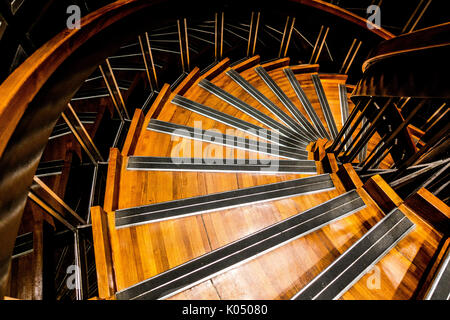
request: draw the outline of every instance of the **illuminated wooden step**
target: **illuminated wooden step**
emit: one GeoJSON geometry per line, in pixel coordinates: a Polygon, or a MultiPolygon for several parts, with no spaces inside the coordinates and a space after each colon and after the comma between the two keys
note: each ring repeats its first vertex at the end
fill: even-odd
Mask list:
{"type": "Polygon", "coordinates": [[[416,226],[399,210],[395,209],[372,228],[337,259],[314,279],[296,295],[291,299],[300,300],[325,300],[338,299],[369,270],[370,266],[374,265],[380,260],[402,239],[416,226]]]}
{"type": "Polygon", "coordinates": [[[317,173],[315,161],[309,160],[269,160],[247,159],[213,159],[191,158],[178,158],[156,157],[150,157],[134,156],[128,158],[127,169],[132,170],[159,171],[183,171],[206,172],[242,172],[268,174],[286,173],[301,174],[313,174],[317,173]]]}
{"type": "Polygon", "coordinates": [[[216,86],[207,80],[205,79],[199,83],[199,86],[224,101],[231,105],[242,112],[252,117],[256,120],[265,125],[273,130],[277,130],[283,135],[292,139],[304,141],[305,139],[304,137],[300,136],[292,129],[275,120],[269,116],[257,109],[251,106],[217,86],[216,86]]]}
{"type": "Polygon", "coordinates": [[[320,138],[320,136],[316,130],[311,124],[292,102],[284,92],[270,76],[264,68],[260,67],[256,67],[255,70],[256,72],[277,97],[293,116],[302,126],[304,128],[303,132],[314,141],[320,138]]]}
{"type": "Polygon", "coordinates": [[[282,135],[276,134],[264,128],[242,120],[196,102],[179,95],[176,95],[172,101],[172,103],[178,106],[209,118],[257,137],[261,139],[267,140],[277,144],[283,145],[290,148],[293,148],[293,153],[297,149],[301,148],[304,150],[308,144],[307,142],[302,142],[288,138],[282,135]]]}
{"type": "Polygon", "coordinates": [[[317,131],[321,137],[330,140],[330,136],[329,135],[317,114],[314,109],[309,99],[299,83],[293,71],[289,68],[284,68],[284,72],[288,79],[293,89],[304,108],[304,109],[313,123],[317,131]]]}
{"type": "Polygon", "coordinates": [[[251,152],[256,152],[273,156],[296,160],[306,160],[308,157],[308,152],[303,150],[299,150],[286,147],[275,144],[224,134],[214,131],[197,128],[175,124],[154,119],[149,122],[147,129],[153,131],[195,140],[240,149],[251,152]]]}
{"type": "Polygon", "coordinates": [[[333,222],[363,209],[365,204],[356,191],[351,191],[301,213],[295,215],[229,244],[169,270],[117,293],[116,297],[120,300],[138,300],[165,299],[237,266],[317,230],[333,222]]]}
{"type": "Polygon", "coordinates": [[[116,228],[121,228],[179,218],[195,215],[247,205],[291,197],[306,194],[312,194],[327,191],[334,189],[334,185],[331,178],[328,174],[327,174],[270,184],[207,195],[142,206],[138,207],[116,210],[116,228]]]}
{"type": "Polygon", "coordinates": [[[226,71],[226,73],[229,77],[239,85],[256,100],[270,111],[284,123],[296,132],[301,135],[302,135],[305,140],[311,139],[305,134],[302,126],[297,122],[293,119],[280,108],[253,86],[246,80],[237,72],[233,70],[226,71]]]}
{"type": "Polygon", "coordinates": [[[333,140],[336,138],[338,134],[338,130],[335,122],[333,116],[332,112],[325,94],[320,78],[317,74],[312,74],[311,76],[315,89],[317,95],[319,100],[320,105],[322,110],[330,132],[333,140]]]}

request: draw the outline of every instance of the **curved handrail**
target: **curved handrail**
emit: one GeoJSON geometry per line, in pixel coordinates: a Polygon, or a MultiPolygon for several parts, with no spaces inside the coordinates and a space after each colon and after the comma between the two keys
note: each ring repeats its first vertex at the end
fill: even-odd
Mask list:
{"type": "Polygon", "coordinates": [[[383,42],[378,45],[373,51],[370,58],[363,63],[363,73],[374,63],[382,59],[395,55],[432,48],[448,45],[450,44],[450,22],[415,31],[411,33],[405,34],[383,42]]]}
{"type": "Polygon", "coordinates": [[[386,40],[392,39],[396,36],[385,29],[374,24],[366,19],[340,7],[324,1],[320,0],[291,0],[294,2],[300,3],[332,14],[342,18],[350,22],[358,25],[369,30],[378,36],[379,36],[386,40]],[[366,26],[371,25],[371,30],[366,26]]]}
{"type": "MultiPolygon", "coordinates": [[[[86,16],[81,19],[81,28],[72,30],[67,29],[57,35],[45,44],[32,55],[9,76],[0,87],[0,124],[0,157],[2,156],[9,140],[27,107],[44,84],[61,64],[78,48],[85,42],[101,31],[118,21],[141,9],[171,0],[118,0],[86,16]]],[[[367,20],[339,7],[320,0],[287,0],[289,1],[309,6],[329,13],[366,28],[367,20]]],[[[395,36],[384,29],[374,29],[369,30],[384,39],[389,39],[395,36]]]]}

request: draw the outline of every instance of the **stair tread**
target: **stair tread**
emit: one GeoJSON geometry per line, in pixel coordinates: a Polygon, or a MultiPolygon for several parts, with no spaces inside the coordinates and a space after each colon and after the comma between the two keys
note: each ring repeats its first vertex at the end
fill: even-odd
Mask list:
{"type": "Polygon", "coordinates": [[[338,299],[349,287],[363,276],[369,267],[377,262],[414,228],[414,224],[399,210],[395,209],[372,228],[319,275],[298,293],[293,299],[299,300],[308,299],[338,299]]]}
{"type": "Polygon", "coordinates": [[[278,199],[308,193],[312,193],[324,191],[334,188],[334,184],[328,174],[321,175],[254,187],[195,197],[131,208],[116,210],[116,227],[120,227],[139,224],[140,223],[149,223],[149,221],[158,221],[175,218],[212,211],[253,203],[278,199]]]}
{"type": "Polygon", "coordinates": [[[212,143],[259,153],[292,159],[307,159],[309,152],[277,145],[240,137],[223,134],[217,131],[205,130],[152,119],[149,123],[148,130],[164,133],[175,136],[178,136],[195,140],[203,141],[212,143]]]}
{"type": "Polygon", "coordinates": [[[354,190],[347,193],[306,211],[293,216],[236,241],[208,253],[184,264],[174,268],[117,293],[117,299],[162,299],[174,294],[178,291],[186,289],[199,282],[225,271],[231,267],[246,261],[313,231],[335,220],[360,210],[366,205],[354,190]]]}

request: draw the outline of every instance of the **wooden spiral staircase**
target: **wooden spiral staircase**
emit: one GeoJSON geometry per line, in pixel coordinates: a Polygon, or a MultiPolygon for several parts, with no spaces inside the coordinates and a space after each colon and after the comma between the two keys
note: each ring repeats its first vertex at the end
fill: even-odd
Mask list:
{"type": "Polygon", "coordinates": [[[385,25],[377,28],[361,13],[376,1],[362,0],[358,8],[345,1],[305,0],[259,1],[154,0],[77,0],[83,15],[79,29],[67,29],[64,19],[59,21],[62,32],[54,36],[53,17],[66,17],[66,7],[74,1],[5,1],[0,4],[0,42],[5,48],[0,70],[0,120],[0,299],[62,300],[239,299],[317,300],[322,299],[362,300],[449,299],[450,170],[448,65],[450,24],[438,2],[422,1],[402,18],[392,6],[396,1],[378,1],[385,25]]]}
{"type": "MultiPolygon", "coordinates": [[[[407,299],[433,294],[419,289],[429,287],[433,279],[429,276],[424,287],[424,275],[444,261],[448,243],[443,235],[423,214],[449,217],[449,207],[424,189],[405,203],[378,174],[363,183],[350,163],[337,163],[335,155],[326,152],[355,106],[349,98],[352,89],[346,86],[346,75],[319,73],[319,65],[304,64],[296,65],[285,58],[262,64],[258,55],[234,65],[226,58],[202,75],[196,67],[173,91],[166,83],[146,114],[139,109],[135,112],[123,149],[111,149],[104,207],[92,207],[92,223],[99,294],[100,299],[407,299]]],[[[390,168],[392,158],[386,157],[379,168],[390,168]]],[[[375,145],[369,142],[368,151],[375,145]]]]}

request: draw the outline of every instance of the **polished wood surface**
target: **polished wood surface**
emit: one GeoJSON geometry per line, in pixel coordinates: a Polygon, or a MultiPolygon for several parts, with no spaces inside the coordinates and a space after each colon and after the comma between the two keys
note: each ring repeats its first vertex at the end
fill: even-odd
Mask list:
{"type": "Polygon", "coordinates": [[[144,116],[141,109],[136,109],[135,113],[134,113],[130,127],[122,150],[122,154],[123,156],[127,156],[133,154],[140,134],[141,133],[144,121],[144,116]]]}
{"type": "Polygon", "coordinates": [[[389,212],[400,205],[403,201],[398,195],[387,183],[380,175],[375,175],[368,180],[364,185],[364,189],[369,193],[371,197],[375,200],[385,213],[389,212]]]}
{"type": "Polygon", "coordinates": [[[426,189],[422,188],[407,199],[405,201],[405,205],[409,208],[413,209],[420,217],[428,223],[434,228],[444,234],[450,234],[450,208],[443,202],[426,189]]]}
{"type": "Polygon", "coordinates": [[[105,299],[114,295],[115,293],[115,285],[113,264],[111,254],[111,247],[108,229],[107,215],[101,207],[91,207],[92,230],[96,263],[98,294],[100,299],[105,299]]]}
{"type": "MultiPolygon", "coordinates": [[[[349,163],[341,166],[323,150],[331,142],[323,140],[308,145],[309,158],[313,157],[314,151],[322,149],[321,162],[316,162],[318,175],[330,170],[336,189],[311,195],[304,195],[231,209],[218,211],[179,219],[119,229],[115,229],[114,210],[232,190],[298,178],[306,176],[295,174],[280,174],[272,175],[240,173],[162,172],[134,171],[126,170],[127,156],[122,159],[117,149],[111,151],[108,184],[113,183],[115,187],[109,188],[105,199],[116,290],[121,290],[268,226],[333,198],[354,186],[367,205],[365,209],[225,272],[176,295],[169,299],[289,299],[330,264],[373,226],[384,217],[388,209],[386,203],[392,208],[398,206],[416,225],[416,229],[404,239],[379,262],[382,291],[368,289],[367,282],[371,274],[366,275],[344,294],[343,299],[407,299],[413,295],[425,270],[426,265],[436,251],[441,235],[405,206],[400,198],[385,188],[384,181],[377,176],[364,186],[349,163]]],[[[143,156],[203,156],[206,149],[219,158],[233,157],[260,158],[270,158],[253,152],[245,152],[187,139],[172,138],[168,135],[144,130],[150,119],[147,116],[133,154],[143,156]]],[[[200,121],[203,129],[214,129],[224,133],[229,127],[173,105],[170,101],[173,96],[167,89],[163,95],[167,97],[156,104],[159,111],[154,118],[180,124],[193,126],[200,121]]],[[[260,123],[193,84],[184,94],[188,98],[234,116],[265,127],[260,123]]],[[[214,78],[212,82],[270,116],[274,116],[223,73],[214,78]]],[[[240,73],[282,109],[288,112],[251,68],[240,73]]],[[[333,111],[338,113],[338,96],[330,94],[344,78],[325,76],[323,80],[333,111]]],[[[291,97],[287,80],[281,79],[282,71],[280,67],[269,72],[291,97]]],[[[312,102],[315,109],[320,112],[317,96],[312,102]]],[[[309,81],[310,75],[299,75],[301,81],[309,81]]],[[[236,130],[232,134],[247,136],[236,130]]],[[[313,98],[313,87],[307,90],[313,98]]],[[[303,112],[301,104],[297,100],[296,105],[303,112]]],[[[336,121],[340,129],[343,123],[336,121]]],[[[339,113],[334,118],[341,118],[339,113]]]]}

